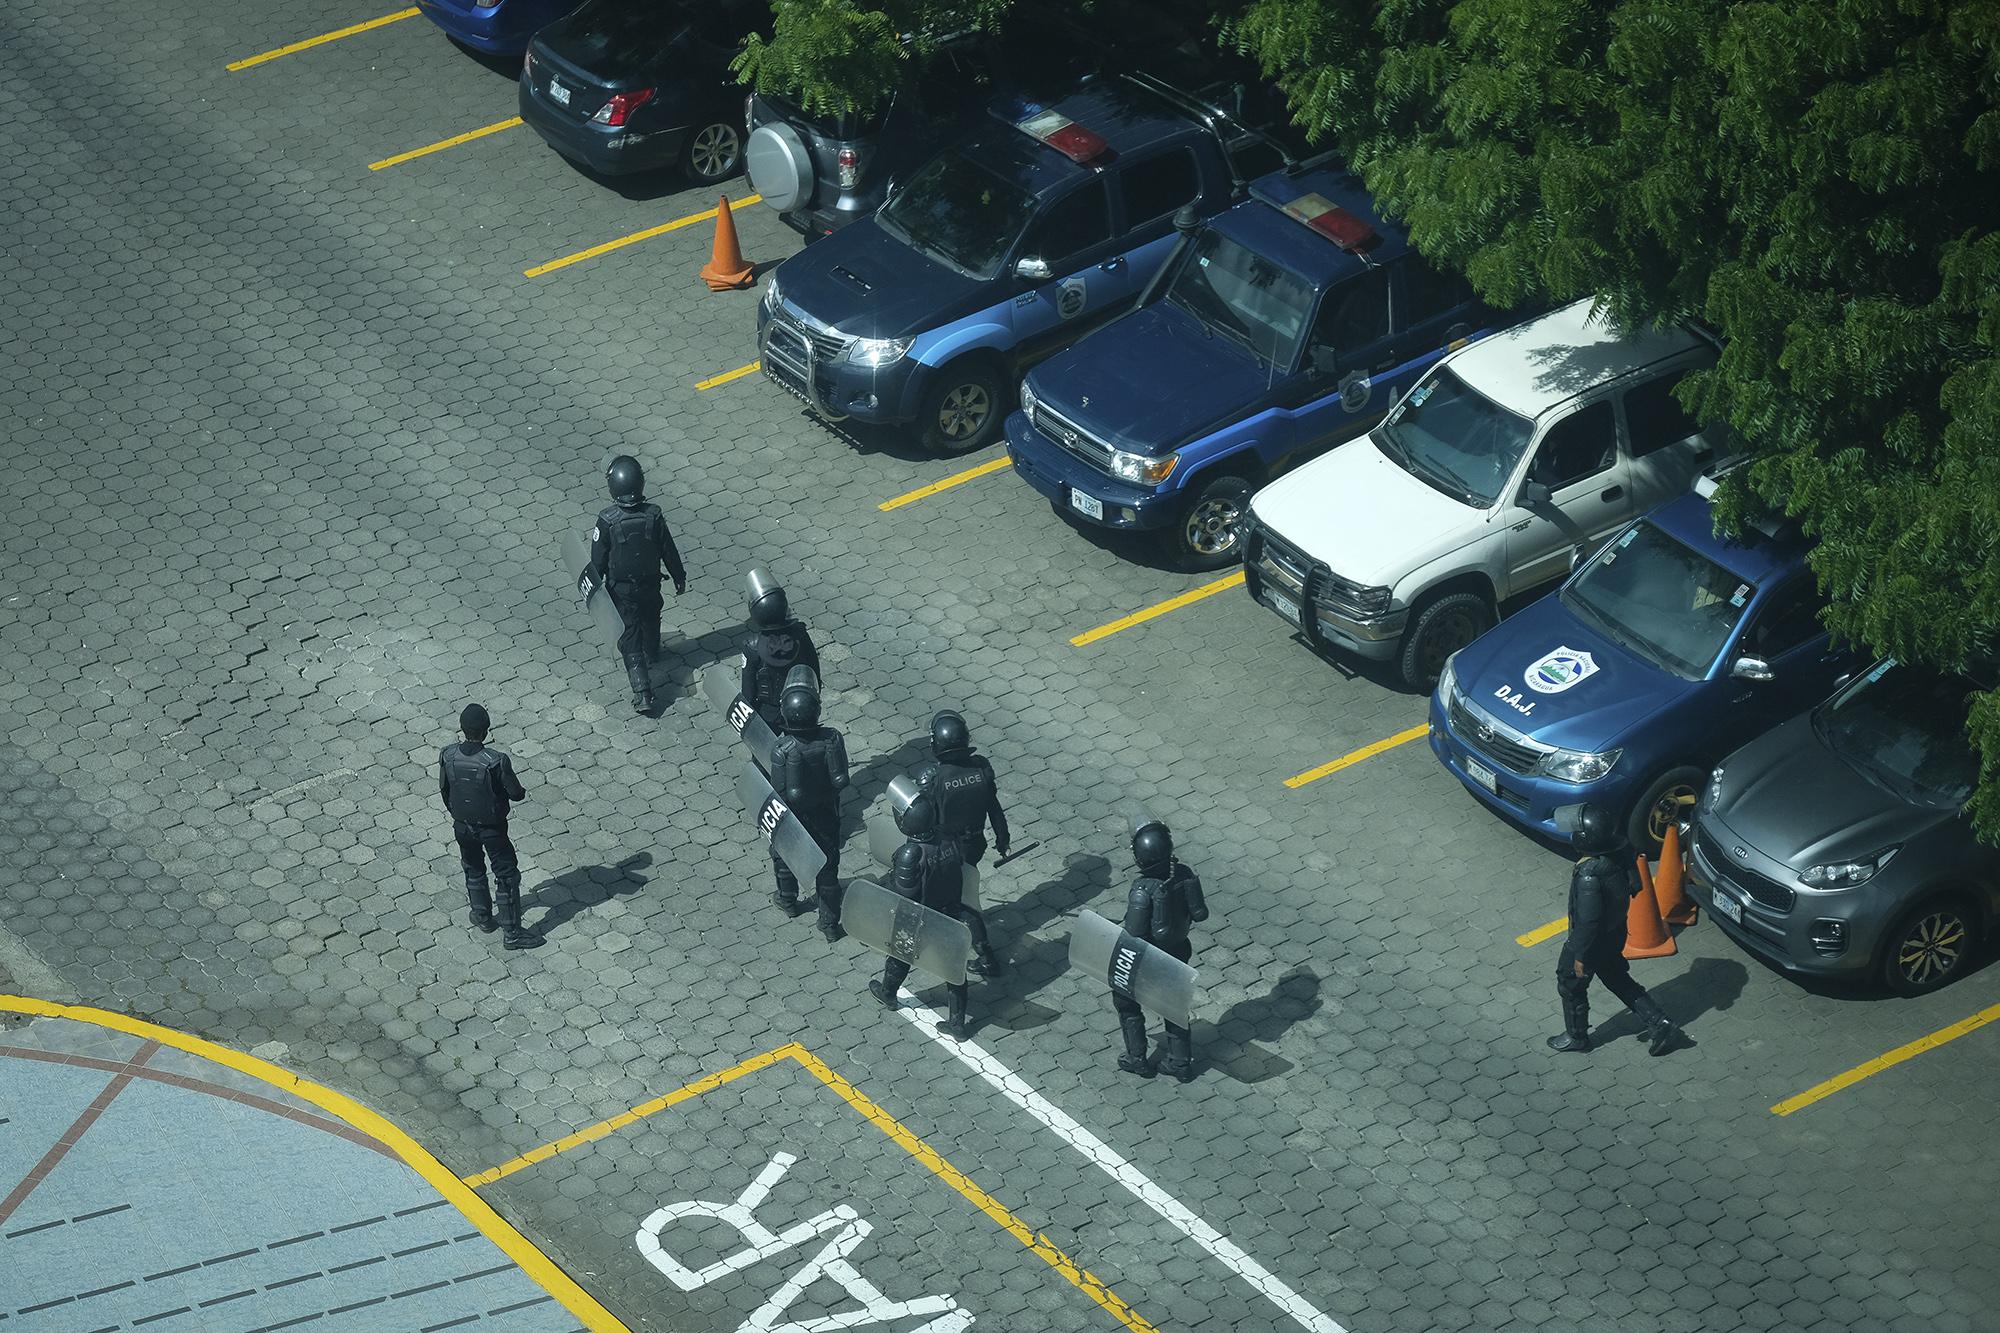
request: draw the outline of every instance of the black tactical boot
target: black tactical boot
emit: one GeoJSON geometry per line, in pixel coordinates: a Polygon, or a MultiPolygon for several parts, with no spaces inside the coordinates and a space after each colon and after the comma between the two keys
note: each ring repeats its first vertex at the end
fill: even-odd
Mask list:
{"type": "Polygon", "coordinates": [[[957,1040],[963,1040],[970,1035],[971,1030],[967,1013],[970,988],[962,984],[950,987],[951,1001],[949,1017],[937,1021],[936,1028],[940,1033],[957,1040]]]}
{"type": "Polygon", "coordinates": [[[975,975],[990,977],[999,975],[1002,970],[1002,965],[989,946],[978,950],[975,957],[968,962],[967,971],[975,975]]]}
{"type": "Polygon", "coordinates": [[[884,1008],[894,1010],[900,1007],[899,1002],[895,994],[887,988],[879,978],[869,982],[869,991],[884,1008]]]}
{"type": "Polygon", "coordinates": [[[796,918],[808,912],[812,909],[800,903],[796,896],[788,897],[781,892],[773,894],[773,903],[789,918],[796,918]]]}
{"type": "Polygon", "coordinates": [[[1547,1039],[1547,1045],[1553,1050],[1564,1053],[1588,1053],[1592,1048],[1587,997],[1563,994],[1561,998],[1565,1028],[1563,1033],[1547,1039]]]}
{"type": "Polygon", "coordinates": [[[643,657],[631,656],[624,659],[632,695],[631,705],[635,712],[643,714],[649,711],[652,706],[652,688],[643,657]]]}
{"type": "Polygon", "coordinates": [[[1117,1064],[1121,1071],[1150,1079],[1156,1073],[1148,1057],[1148,1047],[1145,1018],[1141,1015],[1121,1015],[1120,1024],[1126,1052],[1118,1058],[1117,1064]]]}
{"type": "Polygon", "coordinates": [[[1642,994],[1633,1006],[1634,1013],[1646,1025],[1650,1056],[1660,1056],[1667,1052],[1681,1035],[1679,1028],[1648,994],[1642,994]]]}
{"type": "Polygon", "coordinates": [[[1191,1039],[1187,1031],[1177,1032],[1170,1026],[1166,1034],[1161,1058],[1158,1064],[1158,1072],[1174,1078],[1184,1084],[1192,1081],[1195,1072],[1191,1056],[1191,1039]]]}
{"type": "Polygon", "coordinates": [[[475,928],[486,933],[492,933],[497,927],[490,914],[483,915],[474,909],[469,915],[469,922],[475,928]]]}

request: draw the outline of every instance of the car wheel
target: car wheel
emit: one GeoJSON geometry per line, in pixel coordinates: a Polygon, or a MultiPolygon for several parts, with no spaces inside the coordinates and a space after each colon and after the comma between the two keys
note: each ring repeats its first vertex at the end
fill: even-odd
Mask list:
{"type": "Polygon", "coordinates": [[[925,448],[936,454],[960,454],[977,450],[990,442],[998,430],[1005,413],[1005,398],[1000,376],[994,364],[979,358],[963,358],[935,373],[931,387],[925,395],[918,422],[921,441],[925,448]]]}
{"type": "Polygon", "coordinates": [[[1677,766],[1660,775],[1646,788],[1628,816],[1627,838],[1633,847],[1651,860],[1659,855],[1668,827],[1687,822],[1708,776],[1707,770],[1689,766],[1677,766]]]}
{"type": "Polygon", "coordinates": [[[693,183],[704,185],[716,183],[736,174],[741,168],[743,160],[743,133],[740,125],[727,119],[699,125],[691,134],[682,154],[682,162],[686,174],[693,183]]]}
{"type": "Polygon", "coordinates": [[[1398,664],[1402,680],[1413,690],[1429,692],[1435,685],[1447,659],[1493,626],[1497,617],[1487,599],[1475,592],[1450,592],[1422,604],[1415,612],[1403,638],[1398,664]]]}
{"type": "Polygon", "coordinates": [[[1223,473],[1208,480],[1181,511],[1175,523],[1165,532],[1170,556],[1183,570],[1209,571],[1240,562],[1243,537],[1242,528],[1253,486],[1247,478],[1223,473]]]}
{"type": "Polygon", "coordinates": [[[1882,976],[1890,991],[1906,996],[1922,995],[1950,983],[1968,969],[1976,939],[1974,916],[1962,899],[1948,895],[1923,902],[1902,916],[1883,939],[1882,976]]]}

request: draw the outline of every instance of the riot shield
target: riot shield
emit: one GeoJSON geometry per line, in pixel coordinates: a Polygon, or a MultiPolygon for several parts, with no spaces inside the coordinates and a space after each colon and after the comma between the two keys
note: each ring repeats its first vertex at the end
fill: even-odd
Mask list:
{"type": "Polygon", "coordinates": [[[847,934],[867,947],[956,986],[966,982],[966,965],[973,953],[971,932],[964,921],[943,915],[870,879],[847,880],[842,897],[840,924],[847,934]]]}
{"type": "Polygon", "coordinates": [[[754,763],[746,763],[739,777],[738,792],[753,822],[767,839],[773,851],[785,864],[801,884],[815,883],[828,858],[795,814],[774,791],[764,774],[754,763]]]}
{"type": "Polygon", "coordinates": [[[609,595],[593,582],[588,569],[591,544],[588,528],[580,531],[573,530],[564,537],[561,547],[561,559],[572,588],[583,596],[598,635],[615,656],[619,653],[618,643],[624,631],[623,621],[609,595]]]}
{"type": "Polygon", "coordinates": [[[1182,1028],[1191,1026],[1196,972],[1192,966],[1129,934],[1101,916],[1087,909],[1080,911],[1070,937],[1070,963],[1089,980],[1137,1002],[1142,1009],[1182,1028]]]}
{"type": "MultiPolygon", "coordinates": [[[[892,865],[894,855],[907,839],[895,826],[891,819],[879,811],[868,817],[865,825],[870,856],[884,868],[892,865]]],[[[963,905],[977,911],[983,910],[980,894],[980,871],[978,866],[967,863],[963,867],[963,877],[960,900],[963,905]]]]}
{"type": "Polygon", "coordinates": [[[727,721],[743,740],[757,763],[767,774],[770,770],[776,737],[762,717],[741,700],[739,685],[741,658],[737,657],[713,664],[703,672],[700,681],[702,693],[712,704],[723,710],[727,721]]]}

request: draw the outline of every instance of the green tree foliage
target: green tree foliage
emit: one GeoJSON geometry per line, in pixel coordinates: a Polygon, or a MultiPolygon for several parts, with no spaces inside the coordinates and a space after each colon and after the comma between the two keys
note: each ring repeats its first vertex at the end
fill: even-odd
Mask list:
{"type": "MultiPolygon", "coordinates": [[[[1716,369],[1689,382],[1690,407],[1730,423],[1757,457],[1722,490],[1721,522],[1735,526],[1757,509],[1792,514],[1819,543],[1812,558],[1837,632],[1876,651],[1956,669],[1993,652],[2000,619],[2000,27],[2000,0],[1312,0],[1258,0],[1225,34],[1280,82],[1302,127],[1341,148],[1426,255],[1464,271],[1491,301],[1594,296],[1627,326],[1700,318],[1722,333],[1725,350],[1716,369]]],[[[1974,813],[1984,836],[2000,841],[2000,693],[1976,695],[1969,725],[1984,762],[1974,813]]]]}
{"type": "Polygon", "coordinates": [[[876,4],[853,0],[773,0],[773,37],[750,36],[732,66],[741,80],[759,91],[786,97],[818,115],[864,114],[876,108],[910,72],[912,63],[930,55],[940,39],[962,32],[990,30],[997,26],[1012,0],[882,0],[876,4]]]}

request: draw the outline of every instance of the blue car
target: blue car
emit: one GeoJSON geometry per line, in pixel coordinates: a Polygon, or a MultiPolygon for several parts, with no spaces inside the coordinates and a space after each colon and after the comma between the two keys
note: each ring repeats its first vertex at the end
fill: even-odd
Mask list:
{"type": "Polygon", "coordinates": [[[1715,760],[1824,698],[1864,660],[1832,644],[1818,617],[1825,603],[1806,564],[1807,546],[1793,535],[1750,531],[1735,541],[1714,535],[1705,479],[1696,489],[1626,526],[1578,568],[1558,590],[1479,637],[1448,660],[1431,700],[1429,738],[1433,753],[1480,800],[1511,820],[1555,838],[1554,809],[1578,801],[1602,805],[1621,817],[1634,846],[1656,855],[1668,827],[1688,821],[1715,760]]]}
{"type": "Polygon", "coordinates": [[[1130,306],[1174,249],[1174,216],[1185,208],[1205,217],[1230,205],[1237,173],[1232,154],[1263,137],[1166,86],[1122,78],[1098,82],[1047,105],[1012,100],[995,106],[987,122],[918,168],[873,217],[844,227],[779,264],[765,287],[758,323],[762,371],[825,420],[914,425],[920,441],[934,453],[962,453],[982,447],[998,433],[1020,368],[1054,352],[1130,306]]]}
{"type": "Polygon", "coordinates": [[[1169,560],[1191,570],[1214,569],[1240,561],[1250,493],[1272,477],[1366,431],[1442,354],[1486,333],[1492,318],[1464,281],[1432,271],[1345,171],[1308,165],[1272,172],[1251,186],[1250,198],[1212,220],[1183,247],[1142,307],[1044,363],[1028,376],[1005,432],[1016,472],[1073,524],[1157,534],[1169,560]]]}
{"type": "Polygon", "coordinates": [[[474,0],[417,0],[418,10],[454,40],[474,50],[499,55],[518,55],[524,52],[535,32],[574,9],[579,0],[496,0],[492,3],[478,3],[474,0]]]}

